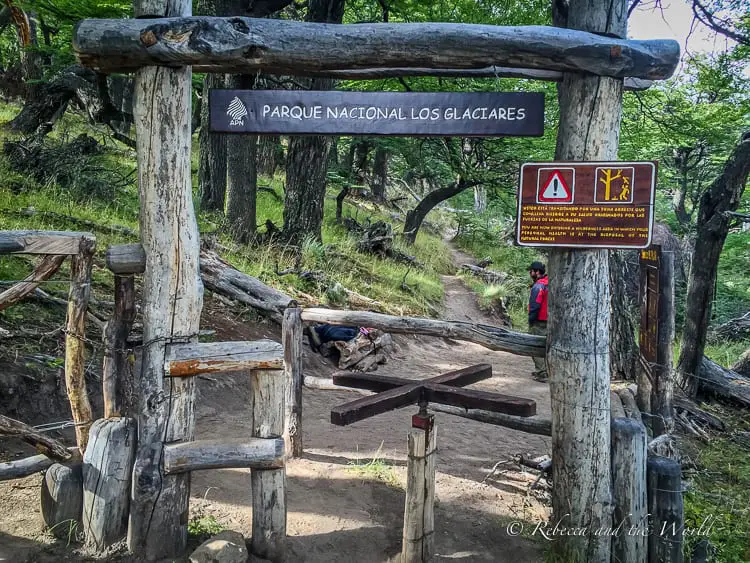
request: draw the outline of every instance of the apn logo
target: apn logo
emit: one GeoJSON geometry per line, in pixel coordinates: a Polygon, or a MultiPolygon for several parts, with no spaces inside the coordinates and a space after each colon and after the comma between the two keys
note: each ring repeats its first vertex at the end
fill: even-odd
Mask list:
{"type": "Polygon", "coordinates": [[[231,119],[229,125],[232,126],[244,126],[244,119],[248,114],[247,108],[241,100],[236,95],[228,106],[226,113],[231,119]]]}

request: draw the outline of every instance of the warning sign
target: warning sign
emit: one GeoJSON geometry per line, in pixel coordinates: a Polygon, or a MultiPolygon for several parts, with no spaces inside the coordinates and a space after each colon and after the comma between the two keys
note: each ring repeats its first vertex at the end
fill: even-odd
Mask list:
{"type": "Polygon", "coordinates": [[[575,186],[575,169],[571,168],[543,168],[539,170],[537,177],[537,203],[562,204],[572,204],[575,186]]]}
{"type": "Polygon", "coordinates": [[[525,163],[521,168],[517,226],[517,241],[519,245],[594,248],[644,248],[650,245],[652,233],[656,162],[630,162],[560,163],[525,163]]]}

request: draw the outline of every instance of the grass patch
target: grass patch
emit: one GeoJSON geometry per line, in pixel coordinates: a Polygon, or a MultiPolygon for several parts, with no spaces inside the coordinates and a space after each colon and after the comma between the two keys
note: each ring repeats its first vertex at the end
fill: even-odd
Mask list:
{"type": "Polygon", "coordinates": [[[347,470],[365,480],[371,480],[380,481],[392,487],[401,488],[401,484],[394,470],[393,466],[385,461],[382,457],[382,453],[383,441],[373,458],[367,461],[361,460],[357,460],[349,463],[347,470]]]}
{"type": "Polygon", "coordinates": [[[226,526],[217,521],[215,517],[211,515],[196,515],[188,522],[188,534],[196,539],[200,543],[225,530],[226,526]]]}

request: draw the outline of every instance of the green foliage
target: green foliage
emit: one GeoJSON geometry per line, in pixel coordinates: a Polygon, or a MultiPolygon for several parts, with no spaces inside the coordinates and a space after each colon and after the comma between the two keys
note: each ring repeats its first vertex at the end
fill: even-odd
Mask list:
{"type": "Polygon", "coordinates": [[[217,521],[213,515],[199,515],[193,517],[188,523],[188,534],[197,538],[201,542],[227,529],[224,525],[217,521]]]}
{"type": "Polygon", "coordinates": [[[364,480],[373,480],[380,481],[392,487],[401,488],[401,484],[396,474],[392,465],[385,461],[382,456],[383,441],[372,459],[366,460],[362,460],[350,461],[347,467],[348,471],[358,476],[364,480]]]}

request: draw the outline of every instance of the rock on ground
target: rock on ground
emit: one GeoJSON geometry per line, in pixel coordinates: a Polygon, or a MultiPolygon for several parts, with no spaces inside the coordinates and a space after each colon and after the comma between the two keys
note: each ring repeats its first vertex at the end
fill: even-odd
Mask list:
{"type": "Polygon", "coordinates": [[[228,530],[220,533],[214,536],[199,546],[192,554],[189,559],[190,563],[247,563],[249,555],[245,543],[243,535],[234,531],[228,530]]]}

